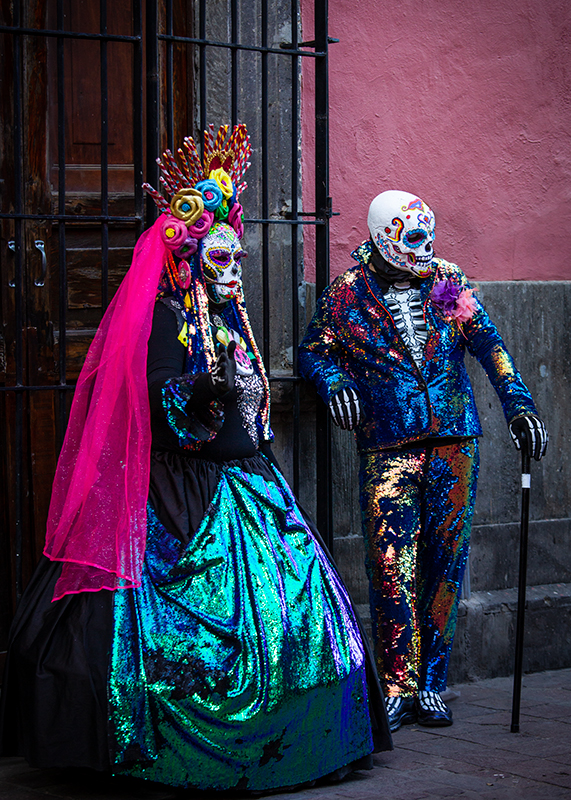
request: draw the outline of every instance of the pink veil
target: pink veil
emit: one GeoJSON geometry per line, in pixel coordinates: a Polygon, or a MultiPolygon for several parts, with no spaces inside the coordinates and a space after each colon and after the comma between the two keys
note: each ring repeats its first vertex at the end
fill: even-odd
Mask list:
{"type": "Polygon", "coordinates": [[[48,519],[44,554],[52,560],[65,562],[54,592],[54,601],[66,594],[139,586],[146,541],[146,507],[149,484],[151,435],[146,369],[148,343],[157,288],[168,254],[160,238],[160,219],[139,238],[134,251],[132,265],[104,316],[90,348],[78,381],[66,435],[56,471],[48,519]]]}

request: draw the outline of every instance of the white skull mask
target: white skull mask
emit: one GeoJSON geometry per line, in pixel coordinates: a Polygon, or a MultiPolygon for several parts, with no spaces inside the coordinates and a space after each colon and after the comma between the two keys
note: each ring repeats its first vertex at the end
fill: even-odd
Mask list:
{"type": "Polygon", "coordinates": [[[212,227],[207,235],[202,239],[201,252],[203,271],[209,297],[214,303],[219,304],[226,302],[236,296],[241,287],[241,258],[247,255],[241,246],[240,240],[232,227],[226,223],[217,222],[212,227]]]}
{"type": "Polygon", "coordinates": [[[371,237],[384,259],[397,268],[420,277],[424,277],[431,273],[431,263],[434,257],[433,247],[435,219],[433,212],[421,199],[407,192],[395,191],[386,191],[377,196],[370,205],[368,216],[368,225],[371,237]]]}

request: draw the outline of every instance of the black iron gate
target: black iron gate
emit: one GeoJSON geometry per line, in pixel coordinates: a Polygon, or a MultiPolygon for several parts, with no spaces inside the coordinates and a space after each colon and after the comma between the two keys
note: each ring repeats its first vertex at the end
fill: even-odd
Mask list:
{"type": "MultiPolygon", "coordinates": [[[[117,4],[79,0],[18,0],[1,4],[0,34],[3,58],[1,175],[1,298],[0,367],[2,526],[0,561],[0,652],[14,607],[42,549],[51,483],[77,376],[94,331],[128,265],[133,243],[156,213],[153,204],[144,206],[142,180],[158,185],[156,157],[166,147],[174,148],[188,132],[196,135],[210,122],[247,122],[255,153],[248,179],[246,236],[253,266],[244,278],[249,310],[278,403],[288,421],[281,438],[294,490],[300,487],[300,415],[302,386],[297,374],[297,344],[305,323],[303,258],[315,258],[318,293],[329,283],[328,228],[330,201],[328,195],[327,0],[315,0],[313,7],[312,41],[300,41],[300,0],[194,0],[132,0],[117,4]],[[315,209],[303,209],[301,186],[301,65],[316,88],[303,113],[315,115],[313,174],[302,176],[315,184],[315,209]],[[309,225],[316,232],[309,246],[302,235],[309,225]]],[[[317,518],[323,533],[331,535],[331,511],[329,422],[324,408],[317,408],[317,518]]]]}

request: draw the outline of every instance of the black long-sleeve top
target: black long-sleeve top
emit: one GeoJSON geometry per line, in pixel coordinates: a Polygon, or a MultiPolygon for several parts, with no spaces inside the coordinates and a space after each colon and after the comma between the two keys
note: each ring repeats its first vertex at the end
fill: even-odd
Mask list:
{"type": "MultiPolygon", "coordinates": [[[[148,347],[147,372],[151,417],[152,449],[182,452],[188,457],[196,457],[218,462],[252,457],[258,450],[243,426],[237,403],[237,392],[235,388],[220,398],[224,408],[224,423],[214,439],[203,444],[198,451],[181,448],[176,434],[169,425],[165,414],[162,391],[166,381],[184,374],[186,357],[186,349],[178,338],[178,328],[175,314],[163,302],[156,302],[148,347]]],[[[188,412],[202,408],[217,398],[211,388],[207,373],[201,373],[196,377],[187,407],[188,412]]]]}

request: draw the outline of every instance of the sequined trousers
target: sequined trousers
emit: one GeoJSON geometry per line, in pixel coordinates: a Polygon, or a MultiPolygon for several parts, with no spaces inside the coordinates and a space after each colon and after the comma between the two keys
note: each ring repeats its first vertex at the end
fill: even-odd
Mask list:
{"type": "Polygon", "coordinates": [[[176,786],[205,789],[268,789],[301,783],[325,775],[370,753],[373,749],[369,719],[363,645],[346,591],[308,527],[284,478],[276,471],[275,482],[232,465],[222,467],[216,491],[198,528],[185,545],[169,534],[149,505],[148,537],[141,588],[116,593],[109,687],[110,717],[114,771],[176,786]]]}
{"type": "Polygon", "coordinates": [[[377,669],[387,696],[416,695],[418,690],[443,691],[446,685],[449,660],[456,626],[459,597],[469,549],[469,542],[479,465],[478,439],[468,439],[453,444],[369,453],[361,455],[360,496],[370,591],[370,602],[377,669]]]}

